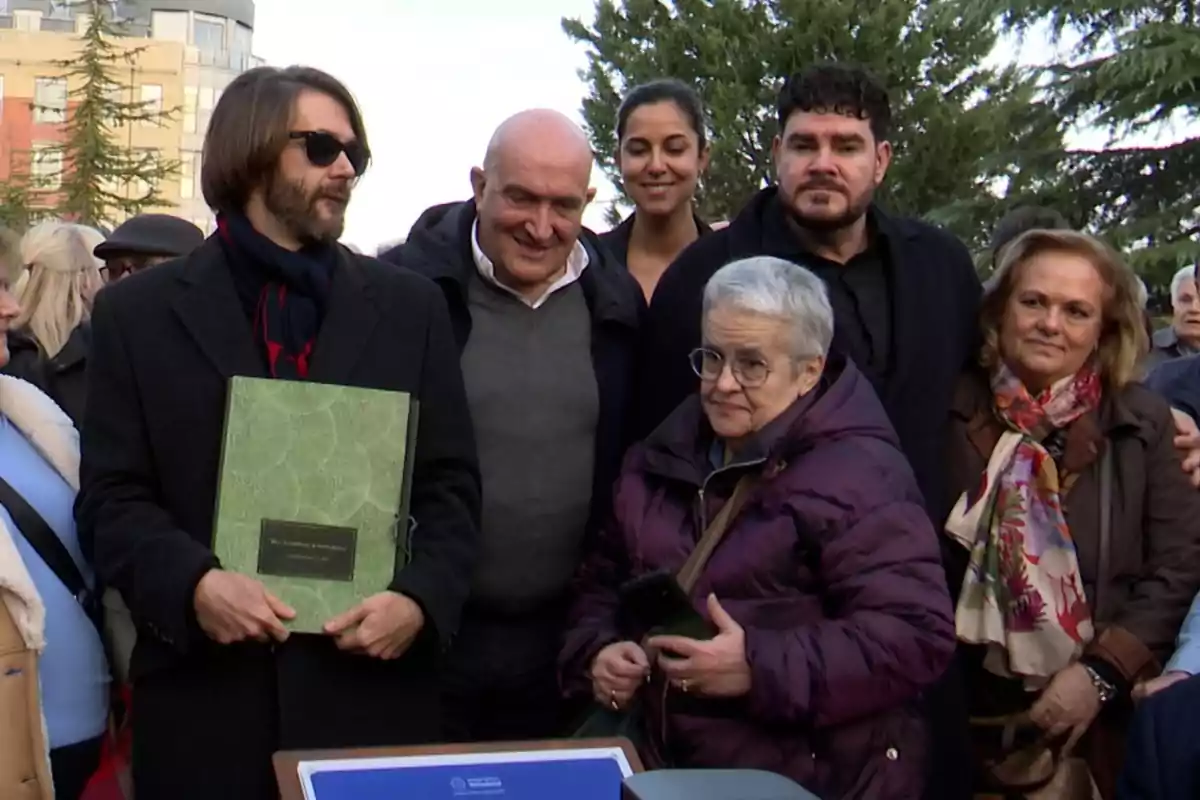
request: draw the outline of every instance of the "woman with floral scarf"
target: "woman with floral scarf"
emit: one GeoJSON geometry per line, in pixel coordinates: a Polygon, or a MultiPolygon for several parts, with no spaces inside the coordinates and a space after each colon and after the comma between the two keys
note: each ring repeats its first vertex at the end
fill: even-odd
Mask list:
{"type": "Polygon", "coordinates": [[[1180,467],[1171,412],[1167,403],[1135,382],[1135,369],[1146,339],[1133,271],[1106,245],[1080,232],[1032,229],[1007,246],[981,306],[983,344],[979,366],[960,381],[951,421],[948,473],[959,494],[945,524],[943,551],[955,605],[959,663],[966,677],[978,790],[986,796],[1043,798],[1112,797],[1135,683],[1158,674],[1200,581],[1200,497],[1180,467]]]}

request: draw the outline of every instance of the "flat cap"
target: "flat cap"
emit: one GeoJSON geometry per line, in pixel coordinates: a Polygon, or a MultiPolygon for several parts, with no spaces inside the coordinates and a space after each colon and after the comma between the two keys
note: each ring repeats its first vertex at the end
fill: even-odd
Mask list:
{"type": "Polygon", "coordinates": [[[205,235],[195,224],[181,218],[164,214],[143,214],[131,218],[116,228],[106,240],[94,248],[94,257],[104,260],[118,255],[127,254],[176,257],[187,255],[204,241],[205,235]]]}

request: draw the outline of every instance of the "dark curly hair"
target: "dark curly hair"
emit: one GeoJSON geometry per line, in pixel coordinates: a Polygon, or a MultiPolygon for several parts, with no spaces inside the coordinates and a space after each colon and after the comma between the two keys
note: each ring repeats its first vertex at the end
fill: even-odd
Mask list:
{"type": "Polygon", "coordinates": [[[891,111],[887,90],[877,78],[861,65],[837,63],[823,63],[810,66],[794,74],[786,80],[779,94],[777,107],[779,130],[781,134],[791,116],[797,112],[835,113],[868,121],[873,135],[877,142],[886,140],[891,131],[891,111]]]}

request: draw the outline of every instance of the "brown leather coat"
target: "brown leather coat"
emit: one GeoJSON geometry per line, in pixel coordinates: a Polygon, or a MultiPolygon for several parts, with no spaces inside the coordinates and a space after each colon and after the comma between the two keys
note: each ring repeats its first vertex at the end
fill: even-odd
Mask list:
{"type": "MultiPolygon", "coordinates": [[[[1065,515],[1076,546],[1081,573],[1098,632],[1086,653],[1104,659],[1131,683],[1157,675],[1173,650],[1179,628],[1200,585],[1200,493],[1191,486],[1173,444],[1176,429],[1167,402],[1136,383],[1106,394],[1099,409],[1069,426],[1059,467],[1065,474],[1077,476],[1063,500],[1065,515]],[[1112,448],[1111,519],[1107,546],[1101,545],[1101,466],[1106,448],[1112,448]]],[[[973,372],[960,379],[950,420],[949,474],[954,499],[981,479],[992,451],[1005,429],[993,413],[991,393],[984,376],[973,372]]],[[[1018,683],[982,675],[973,648],[961,647],[974,714],[1015,712],[1010,699],[1028,707],[1033,698],[1019,691],[1018,683]]],[[[957,597],[967,565],[967,551],[943,535],[943,550],[952,595],[957,597]]],[[[1123,734],[1123,714],[1110,707],[1103,717],[1105,726],[1123,734]]],[[[1119,766],[1121,747],[1114,743],[1113,752],[1092,755],[1119,766]]]]}
{"type": "Polygon", "coordinates": [[[0,721],[0,793],[5,800],[54,800],[53,787],[47,764],[38,682],[38,665],[36,652],[28,649],[5,604],[0,601],[0,721]]]}

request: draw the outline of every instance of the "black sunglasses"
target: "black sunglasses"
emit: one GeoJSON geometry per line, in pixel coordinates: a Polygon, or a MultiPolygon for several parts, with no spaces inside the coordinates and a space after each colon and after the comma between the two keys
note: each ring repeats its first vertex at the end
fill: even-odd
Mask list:
{"type": "Polygon", "coordinates": [[[357,177],[361,176],[365,170],[369,156],[367,149],[356,140],[344,143],[330,133],[323,131],[295,131],[288,134],[291,140],[303,140],[306,156],[313,165],[319,167],[327,167],[333,164],[341,154],[345,154],[357,177]]]}

